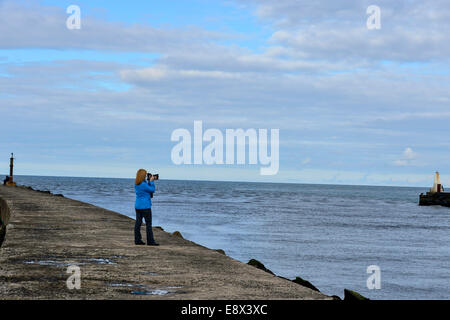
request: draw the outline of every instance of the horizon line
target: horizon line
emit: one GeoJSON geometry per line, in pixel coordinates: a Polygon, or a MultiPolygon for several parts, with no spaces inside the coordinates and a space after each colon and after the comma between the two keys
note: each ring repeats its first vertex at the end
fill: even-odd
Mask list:
{"type": "MultiPolygon", "coordinates": [[[[161,179],[159,180],[174,181],[182,181],[205,182],[218,182],[251,183],[274,184],[287,184],[310,185],[337,186],[353,186],[376,187],[386,187],[409,188],[429,188],[429,186],[418,186],[384,185],[356,184],[336,183],[315,183],[293,182],[284,182],[276,181],[272,182],[264,181],[237,180],[219,180],[197,179],[161,179]]],[[[40,177],[63,178],[79,178],[102,179],[129,179],[134,180],[134,177],[124,178],[125,177],[120,177],[82,176],[63,176],[41,175],[28,175],[18,174],[13,176],[32,177],[40,177]]]]}

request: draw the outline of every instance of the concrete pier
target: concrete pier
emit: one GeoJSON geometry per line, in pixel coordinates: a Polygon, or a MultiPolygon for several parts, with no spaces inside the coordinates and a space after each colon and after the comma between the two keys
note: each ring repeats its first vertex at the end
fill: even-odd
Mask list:
{"type": "Polygon", "coordinates": [[[123,215],[85,203],[24,188],[0,186],[1,229],[0,238],[5,237],[0,249],[0,299],[277,299],[332,299],[325,295],[235,260],[221,253],[168,233],[158,228],[153,228],[156,240],[160,243],[160,247],[146,246],[135,246],[133,235],[134,220],[123,215]],[[81,289],[68,289],[66,281],[72,275],[67,272],[68,266],[79,266],[81,274],[81,289]]]}

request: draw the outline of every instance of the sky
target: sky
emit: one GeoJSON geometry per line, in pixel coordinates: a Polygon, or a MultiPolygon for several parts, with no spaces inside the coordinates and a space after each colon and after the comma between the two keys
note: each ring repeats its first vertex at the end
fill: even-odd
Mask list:
{"type": "Polygon", "coordinates": [[[439,170],[443,184],[450,185],[450,73],[450,2],[442,0],[372,0],[368,1],[244,0],[111,1],[101,0],[0,0],[0,160],[0,172],[8,173],[10,152],[14,152],[16,159],[16,174],[62,176],[133,177],[139,167],[160,173],[162,179],[180,179],[406,186],[431,186],[435,170],[439,170]],[[211,165],[174,165],[170,154],[176,143],[170,140],[175,129],[183,128],[193,132],[194,121],[202,121],[204,129],[257,129],[279,129],[279,172],[271,176],[260,176],[260,165],[245,164],[211,165]],[[77,5],[81,11],[81,29],[66,28],[69,5],[77,5]],[[369,29],[367,9],[371,4],[380,7],[381,29],[369,29]]]}

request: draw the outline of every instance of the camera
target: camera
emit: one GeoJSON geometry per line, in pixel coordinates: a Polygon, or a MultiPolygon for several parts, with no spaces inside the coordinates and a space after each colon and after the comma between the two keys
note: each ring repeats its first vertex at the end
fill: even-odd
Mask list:
{"type": "Polygon", "coordinates": [[[159,180],[159,174],[155,174],[147,173],[147,180],[151,180],[150,179],[153,175],[154,180],[159,180]]]}

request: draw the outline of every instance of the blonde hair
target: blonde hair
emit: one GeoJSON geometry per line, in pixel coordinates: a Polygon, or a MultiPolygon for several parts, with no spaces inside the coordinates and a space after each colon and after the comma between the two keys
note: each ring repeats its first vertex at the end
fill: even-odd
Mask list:
{"type": "Polygon", "coordinates": [[[135,183],[136,185],[140,185],[145,179],[147,174],[147,171],[144,169],[140,169],[137,171],[135,183]]]}

